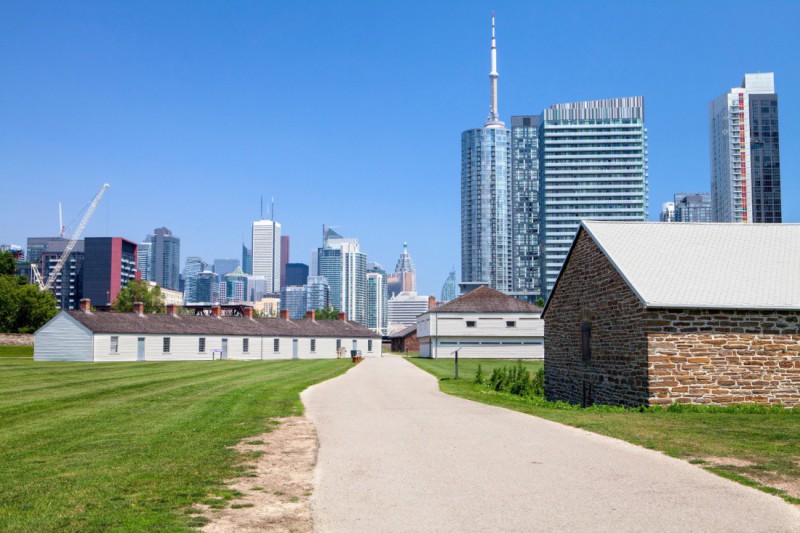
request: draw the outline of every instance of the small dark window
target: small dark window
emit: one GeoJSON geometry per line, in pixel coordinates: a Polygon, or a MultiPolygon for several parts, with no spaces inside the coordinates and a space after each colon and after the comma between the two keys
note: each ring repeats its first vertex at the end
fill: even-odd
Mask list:
{"type": "Polygon", "coordinates": [[[581,325],[581,356],[583,364],[589,364],[591,361],[591,324],[588,322],[582,322],[581,325]]]}
{"type": "Polygon", "coordinates": [[[248,353],[249,351],[249,338],[244,338],[243,341],[243,348],[242,346],[243,353],[248,353]]]}
{"type": "Polygon", "coordinates": [[[336,348],[337,352],[341,347],[342,345],[342,341],[341,339],[337,339],[336,342],[336,348]]]}
{"type": "Polygon", "coordinates": [[[373,343],[372,339],[369,339],[368,342],[368,351],[371,352],[373,348],[373,343]]]}
{"type": "Polygon", "coordinates": [[[466,323],[466,327],[469,328],[475,328],[476,326],[476,321],[467,321],[466,323]]]}
{"type": "Polygon", "coordinates": [[[310,342],[310,350],[312,353],[316,351],[316,339],[311,339],[310,342]]]}
{"type": "Polygon", "coordinates": [[[163,340],[163,353],[169,353],[170,351],[170,344],[171,340],[170,337],[164,337],[163,340]]]}
{"type": "Polygon", "coordinates": [[[110,345],[111,343],[110,349],[111,353],[115,353],[115,354],[119,352],[119,337],[117,336],[112,336],[110,340],[110,345]]]}
{"type": "Polygon", "coordinates": [[[280,339],[274,339],[274,347],[273,349],[275,353],[279,352],[280,350],[280,339]]]}
{"type": "Polygon", "coordinates": [[[515,328],[516,326],[516,321],[506,321],[506,326],[509,328],[515,328]]]}
{"type": "Polygon", "coordinates": [[[198,349],[199,353],[205,353],[206,349],[206,338],[201,337],[198,341],[198,349]]]}

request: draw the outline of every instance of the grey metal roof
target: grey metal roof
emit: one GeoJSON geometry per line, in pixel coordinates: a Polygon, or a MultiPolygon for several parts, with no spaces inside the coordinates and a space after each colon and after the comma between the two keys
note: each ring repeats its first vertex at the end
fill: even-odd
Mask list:
{"type": "Polygon", "coordinates": [[[393,333],[387,336],[390,338],[402,338],[416,332],[417,328],[417,324],[414,324],[393,333]]]}
{"type": "Polygon", "coordinates": [[[433,313],[448,313],[475,312],[490,313],[494,312],[529,313],[541,313],[541,308],[515,298],[485,286],[481,286],[451,301],[427,311],[433,313]]]}
{"type": "Polygon", "coordinates": [[[88,313],[78,310],[64,311],[94,333],[125,334],[202,335],[265,336],[332,337],[363,338],[380,338],[380,335],[354,322],[334,320],[288,320],[277,318],[248,318],[240,316],[224,316],[219,318],[199,315],[187,315],[147,314],[140,316],[134,313],[96,312],[88,313]]]}
{"type": "Polygon", "coordinates": [[[685,223],[583,221],[582,225],[647,307],[728,309],[800,310],[800,224],[753,224],[685,223]]]}

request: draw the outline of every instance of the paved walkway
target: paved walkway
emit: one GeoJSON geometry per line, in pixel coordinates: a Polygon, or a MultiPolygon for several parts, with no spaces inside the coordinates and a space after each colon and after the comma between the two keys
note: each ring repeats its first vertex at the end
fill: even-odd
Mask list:
{"type": "Polygon", "coordinates": [[[526,415],[441,394],[436,379],[401,358],[368,359],[343,376],[308,389],[302,395],[308,415],[317,428],[320,444],[313,502],[315,526],[318,531],[567,531],[800,531],[800,511],[780,499],[721,478],[692,465],[634,445],[526,415]]]}

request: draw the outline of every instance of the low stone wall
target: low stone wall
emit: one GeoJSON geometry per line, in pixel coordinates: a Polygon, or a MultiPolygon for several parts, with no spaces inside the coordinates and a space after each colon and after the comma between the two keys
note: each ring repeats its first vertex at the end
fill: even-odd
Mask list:
{"type": "Polygon", "coordinates": [[[648,363],[650,404],[686,403],[719,405],[740,403],[781,404],[787,407],[800,406],[800,331],[797,326],[800,318],[797,313],[678,310],[649,313],[648,328],[649,352],[648,363]]]}
{"type": "Polygon", "coordinates": [[[0,345],[30,346],[34,345],[34,336],[31,334],[0,334],[0,345]]]}

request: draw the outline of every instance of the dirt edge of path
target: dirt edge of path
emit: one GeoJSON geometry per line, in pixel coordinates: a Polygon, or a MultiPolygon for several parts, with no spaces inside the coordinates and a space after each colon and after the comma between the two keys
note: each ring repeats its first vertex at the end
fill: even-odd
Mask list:
{"type": "Polygon", "coordinates": [[[252,462],[246,461],[251,468],[245,476],[228,482],[227,488],[243,494],[231,500],[224,509],[215,509],[207,505],[198,504],[194,507],[208,522],[200,530],[211,533],[259,531],[286,532],[311,532],[313,528],[310,499],[313,489],[313,474],[317,459],[318,443],[316,432],[312,423],[303,416],[275,419],[278,425],[270,432],[245,439],[233,448],[245,457],[253,457],[252,462]]]}

